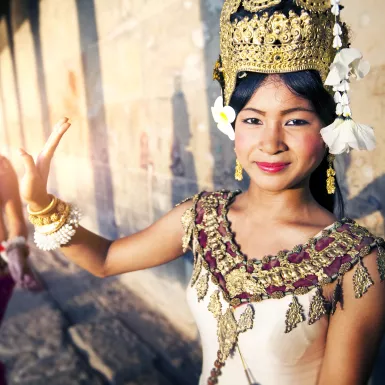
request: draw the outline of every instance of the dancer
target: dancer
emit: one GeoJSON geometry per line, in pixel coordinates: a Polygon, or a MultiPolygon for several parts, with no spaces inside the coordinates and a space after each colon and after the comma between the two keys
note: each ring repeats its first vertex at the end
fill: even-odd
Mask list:
{"type": "Polygon", "coordinates": [[[363,78],[370,70],[358,49],[350,48],[347,27],[341,20],[339,0],[225,0],[221,17],[220,57],[214,68],[214,78],[219,81],[222,91],[212,110],[219,129],[235,142],[236,164],[235,178],[241,179],[246,171],[251,179],[248,191],[203,192],[182,203],[148,229],[122,239],[109,241],[79,226],[80,215],[77,208],[47,193],[46,188],[50,161],[62,137],[70,126],[68,119],[59,121],[36,163],[29,154],[21,150],[26,170],[23,182],[23,196],[29,204],[30,220],[35,226],[35,241],[40,248],[50,250],[60,247],[68,258],[97,276],[104,277],[152,267],[175,259],[190,247],[194,254],[194,270],[188,292],[188,299],[202,338],[203,364],[200,384],[243,385],[330,385],[365,385],[367,381],[385,326],[385,259],[384,242],[353,221],[335,216],[334,209],[340,194],[333,165],[334,157],[352,149],[371,150],[375,147],[373,129],[353,121],[348,94],[351,78],[363,78]]]}

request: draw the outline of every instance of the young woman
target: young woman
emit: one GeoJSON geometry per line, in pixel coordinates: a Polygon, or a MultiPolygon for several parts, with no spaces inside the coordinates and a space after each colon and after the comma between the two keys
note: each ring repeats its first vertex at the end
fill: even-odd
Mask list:
{"type": "Polygon", "coordinates": [[[234,140],[237,159],[236,176],[240,180],[244,168],[250,178],[250,188],[245,192],[203,192],[184,202],[150,227],[134,235],[114,241],[109,241],[78,226],[79,214],[74,207],[48,194],[46,188],[50,162],[61,139],[70,126],[67,117],[59,122],[35,164],[33,158],[21,149],[26,171],[23,181],[23,195],[29,205],[30,219],[35,225],[35,242],[43,249],[61,248],[68,258],[97,276],[104,277],[152,267],[178,258],[186,248],[192,248],[195,257],[193,274],[188,292],[188,298],[202,338],[204,360],[200,384],[321,385],[365,385],[385,327],[385,254],[383,242],[351,220],[337,218],[333,212],[337,187],[331,157],[350,148],[373,149],[374,142],[372,129],[353,122],[347,95],[349,75],[353,72],[362,78],[369,70],[355,50],[343,48],[347,41],[346,28],[339,20],[339,1],[333,1],[317,0],[225,0],[221,18],[221,54],[213,75],[220,82],[223,93],[212,110],[219,129],[234,140]],[[329,93],[334,87],[335,101],[329,93]]]}
{"type": "MultiPolygon", "coordinates": [[[[0,185],[0,206],[1,210],[0,221],[0,324],[5,313],[7,306],[12,294],[15,284],[25,289],[34,290],[40,289],[40,285],[36,280],[28,264],[29,249],[26,243],[27,233],[28,235],[26,224],[24,219],[17,176],[9,160],[3,156],[0,156],[0,175],[2,183],[0,185]]],[[[5,376],[4,367],[0,361],[0,384],[5,384],[5,376]]]]}

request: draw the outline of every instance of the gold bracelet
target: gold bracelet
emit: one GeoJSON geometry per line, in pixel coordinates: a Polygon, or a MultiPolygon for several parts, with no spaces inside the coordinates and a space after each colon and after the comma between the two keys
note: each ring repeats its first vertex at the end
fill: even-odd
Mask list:
{"type": "Polygon", "coordinates": [[[35,231],[41,234],[48,235],[57,232],[60,228],[64,226],[69,216],[71,207],[70,205],[63,202],[60,202],[65,204],[65,209],[60,218],[58,221],[47,224],[46,224],[39,226],[35,226],[35,231]]]}
{"type": "Polygon", "coordinates": [[[39,211],[35,211],[37,212],[31,210],[29,205],[27,205],[27,210],[28,214],[35,216],[41,216],[50,213],[55,208],[57,203],[57,199],[54,195],[50,194],[48,195],[51,197],[51,201],[49,205],[45,208],[39,211]]]}
{"type": "Polygon", "coordinates": [[[28,219],[33,225],[37,226],[41,226],[51,224],[59,221],[66,210],[66,208],[67,204],[59,199],[57,199],[57,203],[54,209],[50,212],[45,215],[29,215],[28,219]]]}

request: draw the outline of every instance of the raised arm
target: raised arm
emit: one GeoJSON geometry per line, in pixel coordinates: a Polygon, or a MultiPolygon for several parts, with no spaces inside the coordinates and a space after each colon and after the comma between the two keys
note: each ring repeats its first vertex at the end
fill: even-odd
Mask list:
{"type": "Polygon", "coordinates": [[[7,220],[7,225],[8,239],[13,239],[20,236],[27,238],[27,229],[23,213],[18,181],[16,173],[9,160],[4,157],[0,157],[0,175],[1,179],[0,194],[0,199],[2,208],[7,220]]]}
{"type": "MultiPolygon", "coordinates": [[[[183,228],[181,222],[182,215],[193,203],[187,202],[169,212],[168,214],[147,229],[135,234],[118,240],[110,241],[81,227],[78,228],[75,235],[67,246],[60,248],[66,257],[98,277],[104,277],[148,268],[163,264],[172,260],[183,254],[182,246],[183,228]]],[[[50,201],[46,188],[51,160],[61,139],[70,126],[67,117],[58,123],[35,163],[30,155],[21,149],[19,154],[24,158],[25,172],[21,185],[22,195],[33,211],[38,211],[49,205],[50,201]]]]}

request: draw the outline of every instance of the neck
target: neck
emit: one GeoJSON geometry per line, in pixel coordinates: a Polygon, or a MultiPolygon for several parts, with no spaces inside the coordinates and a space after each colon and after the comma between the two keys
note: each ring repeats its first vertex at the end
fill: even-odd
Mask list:
{"type": "Polygon", "coordinates": [[[304,185],[294,188],[278,192],[272,192],[260,189],[258,186],[251,182],[250,186],[245,195],[248,212],[253,215],[254,211],[260,219],[276,222],[283,222],[296,220],[299,216],[304,219],[311,216],[311,213],[315,207],[319,208],[318,204],[313,197],[310,191],[309,182],[307,181],[304,185]]]}

